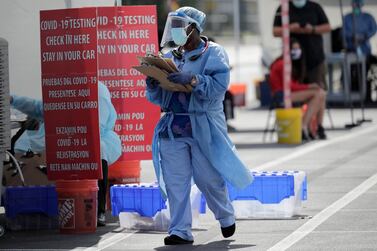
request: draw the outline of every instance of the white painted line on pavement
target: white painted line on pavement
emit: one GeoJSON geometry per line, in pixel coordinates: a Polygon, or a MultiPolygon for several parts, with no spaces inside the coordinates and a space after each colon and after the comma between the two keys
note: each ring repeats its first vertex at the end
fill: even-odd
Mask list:
{"type": "Polygon", "coordinates": [[[377,129],[377,125],[373,125],[375,126],[368,127],[364,129],[360,129],[354,132],[350,132],[350,133],[344,136],[340,136],[332,139],[326,140],[319,142],[315,142],[315,144],[311,144],[300,149],[294,152],[293,153],[277,159],[258,166],[254,168],[251,168],[252,171],[261,171],[267,169],[271,167],[277,166],[285,162],[293,159],[313,151],[326,146],[344,141],[366,134],[377,129]]]}
{"type": "Polygon", "coordinates": [[[366,180],[341,198],[323,210],[292,233],[276,244],[267,251],[280,251],[288,249],[290,247],[310,233],[329,218],[361,195],[367,191],[372,187],[377,184],[377,173],[371,177],[366,180]]]}
{"type": "Polygon", "coordinates": [[[114,245],[114,244],[119,242],[129,237],[138,231],[132,231],[134,232],[126,233],[117,233],[110,237],[102,241],[99,241],[98,244],[92,246],[85,249],[83,250],[88,251],[98,251],[103,250],[110,246],[114,245]]]}

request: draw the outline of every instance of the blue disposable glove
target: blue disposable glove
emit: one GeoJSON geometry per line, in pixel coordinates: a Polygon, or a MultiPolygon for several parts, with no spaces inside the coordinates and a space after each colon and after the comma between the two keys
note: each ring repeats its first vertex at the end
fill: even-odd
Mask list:
{"type": "Polygon", "coordinates": [[[191,73],[187,72],[176,72],[168,75],[168,80],[175,83],[184,85],[189,84],[190,84],[192,80],[195,75],[191,73]]]}
{"type": "Polygon", "coordinates": [[[147,77],[146,80],[146,84],[149,89],[152,89],[158,86],[159,82],[156,80],[150,77],[147,77]]]}

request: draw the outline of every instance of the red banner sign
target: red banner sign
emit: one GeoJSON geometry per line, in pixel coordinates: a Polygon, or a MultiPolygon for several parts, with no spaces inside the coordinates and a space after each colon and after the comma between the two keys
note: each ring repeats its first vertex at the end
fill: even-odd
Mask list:
{"type": "Polygon", "coordinates": [[[40,16],[42,73],[42,87],[44,107],[46,139],[46,154],[49,179],[94,179],[101,178],[100,145],[98,115],[98,80],[102,81],[110,90],[112,101],[117,111],[118,117],[115,130],[120,136],[122,143],[122,155],[119,160],[133,160],[152,159],[151,146],[154,127],[160,117],[160,108],[147,101],[145,97],[145,77],[131,67],[139,64],[137,56],[143,56],[148,53],[158,54],[157,15],[155,6],[125,6],[123,7],[109,7],[70,9],[46,11],[41,11],[40,16]]]}
{"type": "Polygon", "coordinates": [[[100,157],[100,142],[98,116],[97,49],[97,8],[84,8],[82,9],[75,9],[44,11],[40,11],[42,86],[46,139],[46,157],[49,179],[97,179],[102,177],[100,157]]]}
{"type": "Polygon", "coordinates": [[[157,54],[159,49],[158,44],[157,21],[156,6],[144,6],[102,7],[98,9],[98,36],[99,80],[109,88],[114,106],[117,111],[118,119],[116,123],[115,130],[120,136],[122,143],[122,155],[118,161],[133,160],[151,159],[152,155],[152,150],[151,146],[154,128],[160,117],[160,108],[148,102],[145,96],[145,76],[132,68],[132,66],[140,65],[136,56],[144,56],[148,53],[157,54]]]}

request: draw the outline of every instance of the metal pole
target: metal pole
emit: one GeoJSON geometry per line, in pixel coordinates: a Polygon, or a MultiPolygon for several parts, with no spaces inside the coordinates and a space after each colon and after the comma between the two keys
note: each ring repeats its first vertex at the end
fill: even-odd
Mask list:
{"type": "Polygon", "coordinates": [[[289,23],[290,25],[289,16],[289,1],[287,0],[281,0],[281,12],[282,24],[282,28],[283,54],[284,68],[283,78],[284,100],[284,105],[286,109],[288,109],[292,108],[291,93],[291,87],[290,89],[291,82],[291,78],[292,66],[290,52],[290,34],[289,23]]]}
{"type": "Polygon", "coordinates": [[[239,82],[240,80],[240,7],[239,0],[233,0],[233,6],[234,12],[233,17],[234,35],[235,55],[235,65],[236,77],[236,81],[239,82]]]}
{"type": "MultiPolygon", "coordinates": [[[[363,57],[363,61],[360,60],[359,49],[359,43],[356,36],[357,28],[356,18],[355,13],[352,13],[353,25],[353,38],[354,46],[356,50],[356,54],[357,78],[359,90],[360,98],[360,105],[362,117],[361,119],[357,120],[357,123],[360,124],[366,122],[372,122],[372,120],[370,119],[365,119],[365,113],[364,98],[366,85],[365,84],[366,73],[365,68],[366,62],[366,58],[365,54],[363,57]]],[[[361,52],[361,47],[360,49],[360,54],[361,52]]]]}
{"type": "MultiPolygon", "coordinates": [[[[350,72],[348,68],[348,54],[346,50],[346,38],[344,28],[345,30],[344,16],[342,0],[339,0],[339,4],[340,8],[341,16],[343,31],[342,30],[343,46],[345,58],[344,77],[344,81],[348,81],[349,86],[346,87],[344,84],[345,88],[349,88],[349,92],[348,96],[350,108],[351,118],[351,123],[344,126],[347,128],[352,128],[359,125],[354,123],[353,103],[352,101],[351,88],[350,78],[351,76],[350,72]]],[[[345,90],[345,92],[347,91],[348,93],[348,90],[345,90]]]]}

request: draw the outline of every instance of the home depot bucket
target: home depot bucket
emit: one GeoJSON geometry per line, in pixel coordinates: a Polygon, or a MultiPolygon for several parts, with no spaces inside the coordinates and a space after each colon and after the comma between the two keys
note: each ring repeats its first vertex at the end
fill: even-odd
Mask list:
{"type": "Polygon", "coordinates": [[[60,232],[69,234],[74,233],[88,233],[96,231],[97,223],[97,206],[98,180],[58,180],[56,183],[56,188],[58,196],[58,202],[59,222],[60,232]]]}
{"type": "Polygon", "coordinates": [[[112,184],[116,184],[135,183],[140,183],[140,160],[134,160],[130,161],[118,161],[113,164],[109,167],[108,178],[112,184]]]}
{"type": "Polygon", "coordinates": [[[278,143],[289,144],[300,144],[302,140],[301,130],[302,118],[302,112],[300,108],[292,108],[288,109],[276,109],[276,119],[278,135],[278,143]]]}

